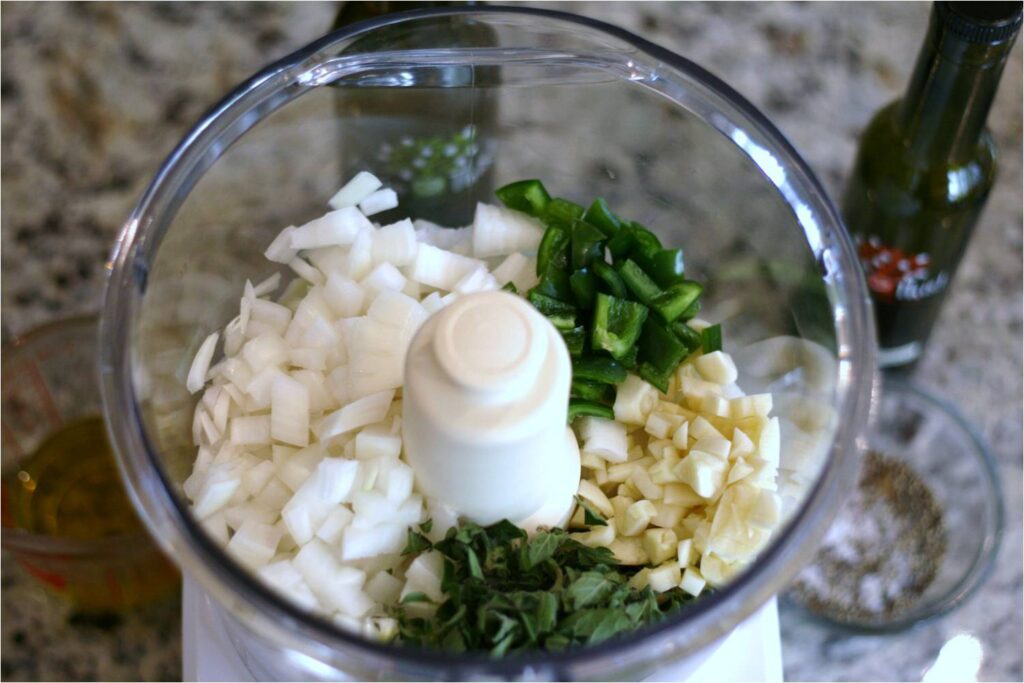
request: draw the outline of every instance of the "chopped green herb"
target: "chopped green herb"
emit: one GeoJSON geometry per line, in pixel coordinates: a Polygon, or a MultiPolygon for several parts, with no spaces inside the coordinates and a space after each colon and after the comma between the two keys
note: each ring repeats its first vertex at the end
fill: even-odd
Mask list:
{"type": "Polygon", "coordinates": [[[530,540],[522,530],[505,520],[485,529],[470,523],[451,530],[434,548],[443,556],[445,568],[441,587],[444,597],[431,618],[409,616],[405,604],[428,601],[424,594],[409,593],[394,610],[399,622],[399,640],[409,644],[431,647],[451,652],[486,652],[496,657],[528,650],[558,650],[592,644],[661,619],[691,600],[679,587],[657,595],[650,588],[634,589],[627,582],[636,569],[619,566],[608,548],[591,548],[574,540],[563,530],[542,531],[530,540]]]}
{"type": "Polygon", "coordinates": [[[590,506],[581,496],[577,495],[575,498],[578,504],[584,512],[584,523],[588,526],[607,526],[607,520],[590,506]]]}

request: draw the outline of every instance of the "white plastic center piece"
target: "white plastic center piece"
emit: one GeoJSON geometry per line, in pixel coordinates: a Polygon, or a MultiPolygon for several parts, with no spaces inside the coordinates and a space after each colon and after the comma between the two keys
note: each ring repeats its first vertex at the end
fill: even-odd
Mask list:
{"type": "Polygon", "coordinates": [[[518,296],[499,292],[488,292],[480,295],[462,298],[441,313],[434,339],[434,350],[438,361],[453,381],[470,390],[493,391],[504,388],[518,394],[509,383],[531,382],[547,351],[548,339],[540,317],[532,307],[518,296]]]}
{"type": "Polygon", "coordinates": [[[405,453],[423,493],[437,499],[474,523],[489,524],[505,519],[529,528],[562,525],[572,509],[580,475],[579,455],[574,436],[565,426],[572,364],[565,344],[555,327],[523,298],[504,292],[485,292],[465,295],[429,318],[415,335],[406,358],[402,424],[405,453]]]}

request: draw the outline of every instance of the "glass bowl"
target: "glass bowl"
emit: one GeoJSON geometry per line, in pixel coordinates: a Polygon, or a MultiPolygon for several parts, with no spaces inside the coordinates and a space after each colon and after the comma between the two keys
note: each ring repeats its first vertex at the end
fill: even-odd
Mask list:
{"type": "Polygon", "coordinates": [[[567,14],[522,8],[455,8],[399,14],[338,30],[270,66],[235,89],[196,124],[166,161],[127,221],[112,253],[101,335],[104,396],[108,424],[136,502],[155,535],[210,596],[243,660],[257,678],[636,678],[669,661],[697,662],[735,626],[785,585],[811,554],[842,497],[868,418],[875,371],[873,322],[856,255],[832,203],[801,157],[761,113],[722,82],[683,58],[610,25],[567,14]],[[690,274],[707,284],[703,317],[722,322],[726,341],[740,367],[744,390],[774,390],[783,422],[786,523],[755,564],[724,588],[663,622],[593,648],[501,658],[433,652],[365,640],[286,602],[253,579],[200,530],[180,489],[196,454],[190,438],[194,401],[183,387],[188,365],[202,339],[234,317],[245,278],[257,281],[273,272],[261,253],[282,227],[316,217],[356,162],[389,176],[407,209],[454,224],[470,223],[475,200],[493,201],[492,187],[523,177],[541,177],[553,193],[580,201],[603,195],[617,211],[651,227],[667,244],[685,246],[690,274]],[[465,161],[454,171],[426,177],[386,168],[396,146],[416,146],[413,135],[465,143],[465,161]]]}
{"type": "MultiPolygon", "coordinates": [[[[38,485],[22,467],[52,435],[64,428],[101,416],[100,394],[95,370],[98,320],[94,315],[48,323],[12,340],[2,348],[2,442],[2,548],[49,593],[67,601],[80,615],[120,612],[169,595],[178,584],[178,573],[137,523],[133,532],[100,538],[71,538],[40,533],[27,519],[22,507],[22,487],[38,485]]],[[[82,481],[121,484],[90,468],[74,472],[82,481]]]]}
{"type": "Polygon", "coordinates": [[[922,593],[912,604],[888,617],[862,618],[812,608],[796,589],[787,593],[786,599],[802,608],[812,618],[858,632],[895,632],[947,613],[964,603],[989,574],[998,550],[1003,528],[1003,502],[995,461],[981,437],[952,404],[900,379],[888,378],[882,386],[877,419],[867,441],[870,450],[909,465],[930,490],[943,515],[945,550],[934,577],[922,593]]]}

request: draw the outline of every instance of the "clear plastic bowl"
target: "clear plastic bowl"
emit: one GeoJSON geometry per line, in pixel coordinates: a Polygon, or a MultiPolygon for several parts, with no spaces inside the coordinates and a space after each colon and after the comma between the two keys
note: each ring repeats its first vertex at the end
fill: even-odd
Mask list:
{"type": "Polygon", "coordinates": [[[78,614],[100,614],[121,612],[170,595],[180,584],[178,573],[142,528],[121,535],[98,538],[70,538],[38,533],[25,528],[24,515],[19,513],[24,462],[33,456],[46,439],[71,424],[99,416],[102,410],[96,370],[98,317],[84,316],[50,322],[15,338],[1,350],[3,381],[2,395],[2,548],[10,552],[16,563],[52,595],[66,601],[78,614]]]}
{"type": "Polygon", "coordinates": [[[999,548],[1004,522],[1003,502],[997,466],[983,439],[953,405],[901,379],[887,378],[882,387],[876,421],[868,439],[869,449],[909,465],[927,486],[943,513],[946,547],[934,577],[922,594],[906,609],[871,619],[811,609],[795,590],[786,594],[787,599],[799,606],[812,618],[856,632],[896,632],[950,612],[964,603],[984,581],[991,569],[999,548]]]}
{"type": "MultiPolygon", "coordinates": [[[[135,501],[156,537],[214,600],[226,629],[255,676],[262,678],[635,678],[671,661],[699,662],[721,638],[787,583],[811,554],[843,495],[868,418],[875,372],[873,322],[854,251],[832,203],[803,160],[763,115],[722,82],[683,58],[610,25],[567,14],[520,8],[424,10],[363,23],[332,33],[265,69],[237,88],[202,118],[169,157],[128,220],[113,251],[101,332],[104,399],[111,433],[135,501]],[[248,575],[199,529],[180,490],[196,454],[191,442],[192,399],[184,389],[184,375],[200,340],[235,316],[243,283],[272,273],[261,253],[278,230],[321,214],[326,200],[342,182],[340,163],[366,151],[368,135],[420,124],[425,101],[435,124],[455,131],[472,123],[481,133],[472,163],[491,174],[494,185],[525,177],[541,177],[554,193],[581,201],[604,195],[617,212],[650,226],[667,244],[685,246],[689,273],[707,284],[704,318],[722,321],[727,347],[739,361],[743,389],[776,391],[776,410],[782,417],[788,521],[755,564],[724,588],[661,623],[595,647],[554,654],[537,652],[502,659],[435,652],[367,641],[280,599],[248,575]]],[[[469,223],[475,199],[494,200],[484,182],[448,203],[449,220],[469,223]]],[[[400,187],[402,202],[416,206],[415,188],[400,187]]]]}

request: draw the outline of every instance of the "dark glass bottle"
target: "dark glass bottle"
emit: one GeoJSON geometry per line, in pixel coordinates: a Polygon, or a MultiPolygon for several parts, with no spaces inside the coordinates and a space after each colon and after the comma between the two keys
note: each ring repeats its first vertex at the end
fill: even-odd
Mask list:
{"type": "Polygon", "coordinates": [[[992,186],[996,169],[996,145],[984,125],[1004,66],[1021,24],[1021,2],[935,2],[929,27],[905,96],[878,111],[865,130],[843,200],[844,219],[857,244],[875,307],[882,367],[911,366],[919,359],[980,212],[992,186]]]}
{"type": "MultiPolygon", "coordinates": [[[[398,192],[402,205],[393,212],[395,217],[413,216],[454,228],[471,222],[476,200],[490,197],[493,192],[493,163],[496,150],[497,90],[479,84],[480,68],[454,66],[411,69],[400,75],[415,87],[373,86],[339,87],[336,96],[336,110],[341,129],[340,144],[342,182],[362,170],[369,170],[398,192]]],[[[434,19],[429,30],[410,31],[407,27],[384,27],[355,42],[343,54],[445,47],[490,47],[496,43],[491,28],[463,17],[455,16],[434,19]]],[[[360,21],[407,10],[475,3],[349,1],[342,3],[333,26],[338,28],[360,21]]],[[[394,216],[381,213],[375,220],[386,221],[394,216]]]]}

